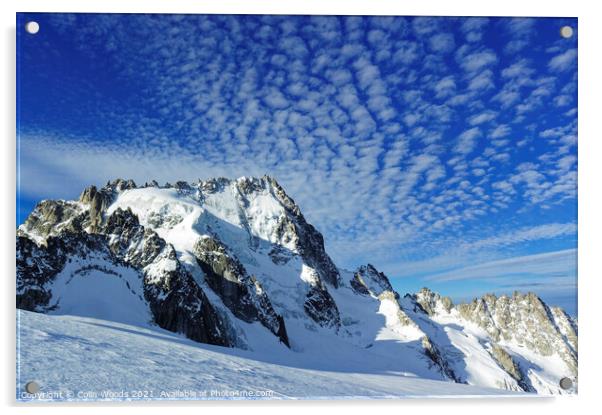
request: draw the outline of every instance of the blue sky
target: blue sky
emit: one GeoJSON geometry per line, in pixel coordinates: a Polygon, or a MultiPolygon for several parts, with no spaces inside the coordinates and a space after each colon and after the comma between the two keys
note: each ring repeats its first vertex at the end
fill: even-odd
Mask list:
{"type": "Polygon", "coordinates": [[[325,238],[327,249],[339,265],[350,268],[369,261],[387,274],[401,293],[428,286],[461,301],[488,292],[532,291],[576,314],[577,178],[577,20],[564,18],[487,18],[258,16],[22,14],[17,15],[19,168],[18,222],[22,221],[38,200],[46,198],[75,198],[84,187],[118,177],[133,178],[136,182],[188,180],[218,176],[234,177],[269,174],[277,178],[325,238]],[[31,36],[23,31],[23,22],[34,19],[40,23],[40,33],[31,36]],[[574,29],[573,38],[563,39],[558,31],[566,24],[574,29]]]}

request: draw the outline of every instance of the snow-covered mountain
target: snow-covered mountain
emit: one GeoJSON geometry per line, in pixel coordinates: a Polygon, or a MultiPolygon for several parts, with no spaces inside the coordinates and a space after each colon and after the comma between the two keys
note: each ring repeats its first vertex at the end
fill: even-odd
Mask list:
{"type": "MultiPolygon", "coordinates": [[[[429,395],[446,394],[450,383],[474,385],[474,394],[490,393],[492,389],[548,394],[575,393],[558,387],[562,377],[577,378],[577,323],[559,308],[549,307],[534,294],[495,297],[490,294],[469,304],[457,304],[426,289],[401,297],[392,287],[387,277],[369,263],[352,272],[337,268],[325,250],[322,235],[307,222],[296,204],[273,178],[218,179],[161,186],[154,182],[138,188],[132,181],[116,180],[99,189],[93,186],[84,190],[78,201],[42,201],[17,231],[17,308],[49,315],[44,317],[57,331],[72,331],[70,324],[102,320],[105,327],[130,327],[129,331],[155,331],[165,341],[179,334],[193,341],[221,347],[210,349],[232,359],[240,355],[270,365],[361,376],[394,375],[429,386],[429,395]]],[[[21,343],[30,342],[36,346],[20,356],[22,369],[25,357],[36,358],[36,349],[44,346],[33,334],[44,319],[28,312],[20,321],[21,343]]],[[[306,390],[311,396],[343,396],[350,387],[341,385],[340,395],[331,388],[306,390]]],[[[46,378],[57,387],[66,387],[48,365],[44,371],[29,375],[46,378]]],[[[295,371],[279,377],[283,384],[303,381],[295,371]]],[[[220,360],[199,359],[200,372],[220,360]]],[[[365,396],[390,396],[390,389],[383,388],[365,396]]],[[[18,382],[29,380],[22,372],[18,382]]]]}

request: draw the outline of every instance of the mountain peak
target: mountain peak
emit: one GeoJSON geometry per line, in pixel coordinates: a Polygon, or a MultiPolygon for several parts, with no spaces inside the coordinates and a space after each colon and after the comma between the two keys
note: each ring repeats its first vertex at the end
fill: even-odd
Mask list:
{"type": "Polygon", "coordinates": [[[384,292],[391,292],[398,298],[398,294],[394,290],[389,280],[385,274],[379,271],[371,264],[359,266],[350,282],[351,285],[356,292],[363,294],[369,294],[378,297],[384,292]]]}
{"type": "Polygon", "coordinates": [[[534,294],[486,295],[467,304],[453,304],[450,299],[425,288],[401,299],[386,275],[369,262],[350,272],[337,268],[325,249],[323,235],[305,219],[299,207],[274,177],[217,178],[192,182],[180,181],[160,187],[156,181],[139,186],[132,180],[116,179],[99,188],[89,185],[76,201],[41,201],[18,231],[17,246],[17,307],[52,314],[72,314],[163,328],[203,343],[273,352],[286,346],[287,352],[313,355],[335,351],[328,360],[344,359],[337,351],[346,350],[347,362],[388,359],[383,368],[429,378],[526,391],[553,389],[546,381],[552,374],[576,375],[577,324],[559,308],[550,308],[534,294]],[[536,362],[529,361],[531,354],[538,356],[536,362]],[[541,363],[554,360],[556,366],[541,363]]]}
{"type": "Polygon", "coordinates": [[[423,287],[417,294],[413,296],[414,299],[425,312],[429,315],[434,315],[438,313],[449,313],[453,307],[453,303],[450,297],[443,297],[438,293],[434,292],[428,288],[423,287]]]}

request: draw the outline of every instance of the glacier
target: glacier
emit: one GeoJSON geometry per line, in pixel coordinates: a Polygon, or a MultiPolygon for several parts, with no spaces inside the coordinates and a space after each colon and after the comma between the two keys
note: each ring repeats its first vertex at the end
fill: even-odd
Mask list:
{"type": "MultiPolygon", "coordinates": [[[[194,342],[182,336],[160,329],[77,316],[53,316],[19,310],[20,342],[23,346],[19,355],[19,380],[38,379],[43,390],[50,390],[54,393],[42,392],[37,395],[27,394],[19,390],[18,399],[25,401],[79,400],[84,401],[108,400],[237,399],[305,399],[398,398],[498,396],[519,397],[528,395],[481,387],[424,379],[404,373],[388,372],[367,372],[344,366],[329,369],[301,367],[293,352],[282,349],[272,363],[274,356],[237,349],[231,349],[194,342]]],[[[338,351],[343,358],[350,351],[343,349],[338,351]]],[[[320,360],[313,363],[320,367],[320,360]]]]}
{"type": "Polygon", "coordinates": [[[219,179],[162,185],[153,182],[140,186],[120,178],[99,189],[91,185],[76,201],[41,201],[17,232],[17,282],[18,332],[17,399],[42,400],[48,397],[23,395],[24,383],[34,379],[46,391],[64,391],[57,399],[76,400],[128,399],[313,398],[372,398],[434,396],[533,396],[576,393],[576,386],[567,391],[559,387],[561,377],[577,378],[577,323],[559,308],[548,306],[534,294],[491,295],[460,305],[427,289],[402,296],[393,289],[387,277],[369,263],[352,272],[337,267],[326,252],[322,235],[306,220],[295,202],[272,177],[219,179]],[[228,391],[273,391],[263,396],[231,395],[228,391]],[[202,391],[225,391],[223,397],[202,391]]]}

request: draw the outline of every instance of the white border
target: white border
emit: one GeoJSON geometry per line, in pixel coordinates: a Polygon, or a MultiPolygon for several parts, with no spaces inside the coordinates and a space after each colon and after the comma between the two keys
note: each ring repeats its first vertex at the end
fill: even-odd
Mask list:
{"type": "Polygon", "coordinates": [[[2,51],[0,68],[3,95],[0,101],[0,113],[3,129],[1,157],[2,183],[0,250],[2,256],[3,334],[1,343],[3,352],[1,381],[2,401],[8,413],[25,413],[41,411],[49,414],[80,413],[83,409],[91,413],[122,412],[152,414],[165,412],[167,406],[178,406],[177,412],[196,413],[202,411],[239,412],[244,411],[245,415],[288,412],[293,414],[324,410],[363,413],[370,411],[413,411],[441,413],[453,412],[508,415],[509,411],[558,413],[565,414],[586,412],[595,405],[602,374],[600,363],[601,329],[600,302],[602,298],[600,262],[595,260],[601,256],[598,235],[602,234],[600,195],[602,191],[601,112],[600,99],[602,95],[600,78],[602,71],[600,54],[602,34],[602,15],[595,1],[555,1],[501,0],[496,2],[461,0],[388,1],[384,0],[272,0],[221,0],[217,2],[144,0],[66,1],[3,0],[0,4],[2,25],[2,51]],[[199,402],[135,404],[105,404],[85,407],[81,405],[29,406],[17,405],[14,400],[15,392],[14,247],[15,215],[15,16],[16,11],[81,12],[192,13],[307,14],[362,14],[488,16],[570,16],[579,18],[579,321],[580,330],[579,396],[571,398],[502,400],[488,399],[448,399],[440,400],[316,402],[199,402]]]}

